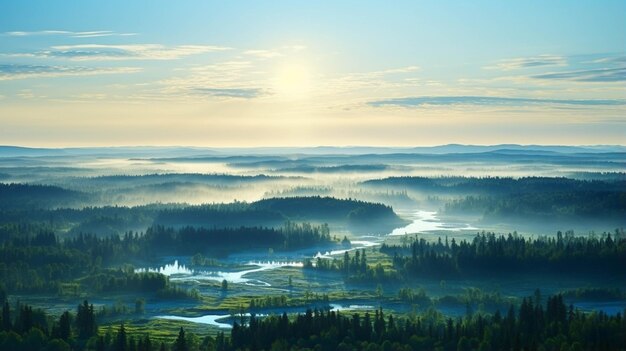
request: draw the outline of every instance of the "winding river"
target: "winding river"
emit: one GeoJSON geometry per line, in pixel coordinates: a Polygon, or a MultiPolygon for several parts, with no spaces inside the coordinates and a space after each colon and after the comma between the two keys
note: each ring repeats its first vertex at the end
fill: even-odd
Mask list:
{"type": "MultiPolygon", "coordinates": [[[[156,316],[155,318],[160,319],[185,321],[194,323],[210,325],[222,329],[228,329],[233,328],[231,324],[225,322],[224,320],[236,318],[241,318],[240,314],[233,315],[229,314],[209,314],[197,317],[188,317],[169,315],[156,316]]],[[[339,311],[370,310],[374,310],[376,307],[369,305],[357,305],[353,304],[349,305],[334,304],[330,304],[330,311],[339,311]]],[[[306,311],[303,307],[302,309],[292,310],[291,313],[302,313],[306,311]]],[[[257,317],[266,317],[266,314],[256,314],[257,317]]],[[[244,317],[249,317],[252,315],[245,312],[244,317]]]]}
{"type": "MultiPolygon", "coordinates": [[[[267,255],[260,253],[241,256],[232,257],[233,262],[243,263],[245,267],[241,270],[225,271],[194,270],[187,267],[176,260],[172,263],[154,268],[142,268],[135,271],[140,272],[156,272],[168,276],[172,281],[191,282],[215,281],[220,282],[224,280],[231,283],[263,288],[271,287],[270,283],[257,278],[256,273],[265,272],[286,267],[303,267],[302,259],[311,253],[301,256],[293,256],[284,260],[268,261],[260,261],[255,258],[267,255]]],[[[426,238],[434,240],[441,232],[458,233],[453,235],[463,236],[477,229],[469,224],[461,223],[444,222],[436,212],[417,210],[410,211],[397,211],[401,216],[412,221],[408,225],[394,229],[386,235],[371,235],[359,236],[351,241],[351,247],[324,252],[319,252],[311,257],[313,258],[328,259],[342,255],[346,252],[381,245],[386,237],[420,234],[426,238]]],[[[208,314],[195,317],[188,317],[172,315],[160,315],[153,318],[185,321],[207,325],[222,329],[230,329],[233,316],[222,311],[219,313],[208,314]]],[[[584,310],[602,310],[608,313],[614,313],[621,312],[625,306],[623,300],[614,302],[579,302],[574,304],[584,310]]],[[[332,303],[329,307],[335,311],[353,310],[373,310],[374,306],[366,305],[332,303]]],[[[287,313],[301,313],[305,311],[305,307],[300,308],[289,308],[287,313]]],[[[283,313],[273,309],[271,313],[283,313]]]]}
{"type": "MultiPolygon", "coordinates": [[[[272,285],[265,281],[248,277],[250,274],[277,269],[284,267],[303,267],[303,263],[295,261],[249,261],[245,263],[249,268],[237,271],[212,271],[192,270],[176,260],[172,263],[156,268],[142,268],[135,271],[140,272],[156,272],[169,276],[171,281],[195,282],[210,281],[221,281],[225,280],[230,283],[241,284],[251,286],[268,287],[272,285]]],[[[380,236],[367,235],[358,237],[351,241],[351,247],[324,252],[319,252],[311,258],[329,259],[335,256],[342,255],[346,252],[382,245],[386,236],[394,236],[418,234],[436,231],[459,231],[476,229],[469,225],[461,223],[445,223],[440,220],[436,212],[416,210],[400,213],[406,218],[411,220],[410,224],[395,229],[386,235],[380,236]]],[[[232,317],[230,314],[208,314],[203,316],[193,317],[187,317],[171,315],[165,315],[154,317],[163,319],[178,320],[210,325],[219,328],[231,328],[231,324],[225,321],[232,317]]],[[[375,309],[371,305],[351,305],[331,304],[330,309],[336,311],[367,309],[375,309]]]]}
{"type": "Polygon", "coordinates": [[[406,226],[394,229],[389,235],[394,236],[417,234],[439,231],[449,231],[456,232],[472,230],[476,230],[478,229],[466,223],[451,222],[447,223],[442,221],[436,212],[430,211],[416,210],[418,211],[411,211],[405,214],[401,211],[398,212],[413,220],[410,224],[406,226]]]}

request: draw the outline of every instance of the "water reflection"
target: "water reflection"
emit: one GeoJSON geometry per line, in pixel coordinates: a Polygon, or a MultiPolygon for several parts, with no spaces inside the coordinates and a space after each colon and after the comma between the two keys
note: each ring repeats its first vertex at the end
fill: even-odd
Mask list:
{"type": "Polygon", "coordinates": [[[412,213],[411,217],[412,221],[410,224],[404,227],[394,229],[389,235],[394,236],[405,235],[444,230],[447,231],[454,231],[477,230],[477,228],[465,223],[445,223],[437,216],[437,212],[431,211],[425,211],[419,210],[412,213]]]}
{"type": "Polygon", "coordinates": [[[272,286],[268,283],[257,279],[246,278],[245,276],[253,273],[271,270],[283,267],[303,267],[303,263],[294,261],[290,262],[268,261],[249,262],[246,264],[255,267],[239,271],[210,271],[192,270],[183,265],[179,264],[178,260],[175,260],[173,264],[169,264],[156,268],[142,268],[134,270],[139,273],[146,272],[151,272],[160,273],[170,277],[170,281],[187,281],[191,282],[212,281],[216,281],[220,282],[224,280],[230,283],[234,283],[255,286],[272,286]]]}

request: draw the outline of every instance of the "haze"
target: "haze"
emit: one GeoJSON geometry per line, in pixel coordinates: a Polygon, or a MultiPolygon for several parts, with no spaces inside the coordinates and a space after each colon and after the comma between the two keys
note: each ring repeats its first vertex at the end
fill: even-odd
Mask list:
{"type": "Polygon", "coordinates": [[[319,1],[296,4],[288,1],[256,2],[153,2],[9,1],[0,3],[0,139],[2,144],[33,146],[189,145],[200,146],[283,146],[362,145],[393,146],[438,145],[453,142],[469,144],[621,144],[624,138],[625,88],[626,3],[622,1],[579,2],[563,1],[528,1],[504,4],[485,1],[467,3],[399,1],[392,4],[354,1],[319,1]]]}
{"type": "Polygon", "coordinates": [[[371,351],[626,350],[626,1],[297,1],[25,0],[0,2],[0,351],[117,351],[366,350],[371,351]]]}

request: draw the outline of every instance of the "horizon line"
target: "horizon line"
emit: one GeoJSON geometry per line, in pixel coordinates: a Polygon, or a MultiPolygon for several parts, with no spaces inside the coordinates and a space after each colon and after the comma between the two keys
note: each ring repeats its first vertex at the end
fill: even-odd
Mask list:
{"type": "Polygon", "coordinates": [[[10,147],[14,148],[33,149],[93,149],[116,148],[185,148],[208,149],[276,149],[295,148],[305,149],[326,148],[339,148],[343,149],[350,148],[374,148],[397,149],[426,148],[431,148],[448,146],[471,147],[487,147],[506,146],[529,147],[535,146],[542,147],[626,147],[626,144],[539,144],[535,143],[531,144],[509,143],[479,144],[447,143],[445,144],[415,145],[408,146],[394,145],[318,145],[296,146],[289,146],[285,145],[279,146],[210,146],[192,145],[164,144],[160,145],[156,144],[148,145],[113,145],[109,146],[97,145],[65,146],[46,146],[24,145],[6,144],[0,145],[0,148],[6,148],[10,147]]]}

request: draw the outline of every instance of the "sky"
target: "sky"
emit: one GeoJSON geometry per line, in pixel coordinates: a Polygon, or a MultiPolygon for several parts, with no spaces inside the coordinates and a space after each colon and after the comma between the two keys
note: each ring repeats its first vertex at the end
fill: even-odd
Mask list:
{"type": "Polygon", "coordinates": [[[377,146],[418,146],[456,143],[485,145],[502,143],[586,145],[626,143],[626,1],[279,1],[116,1],[0,1],[0,144],[42,147],[164,145],[231,147],[348,145],[377,146]]]}

